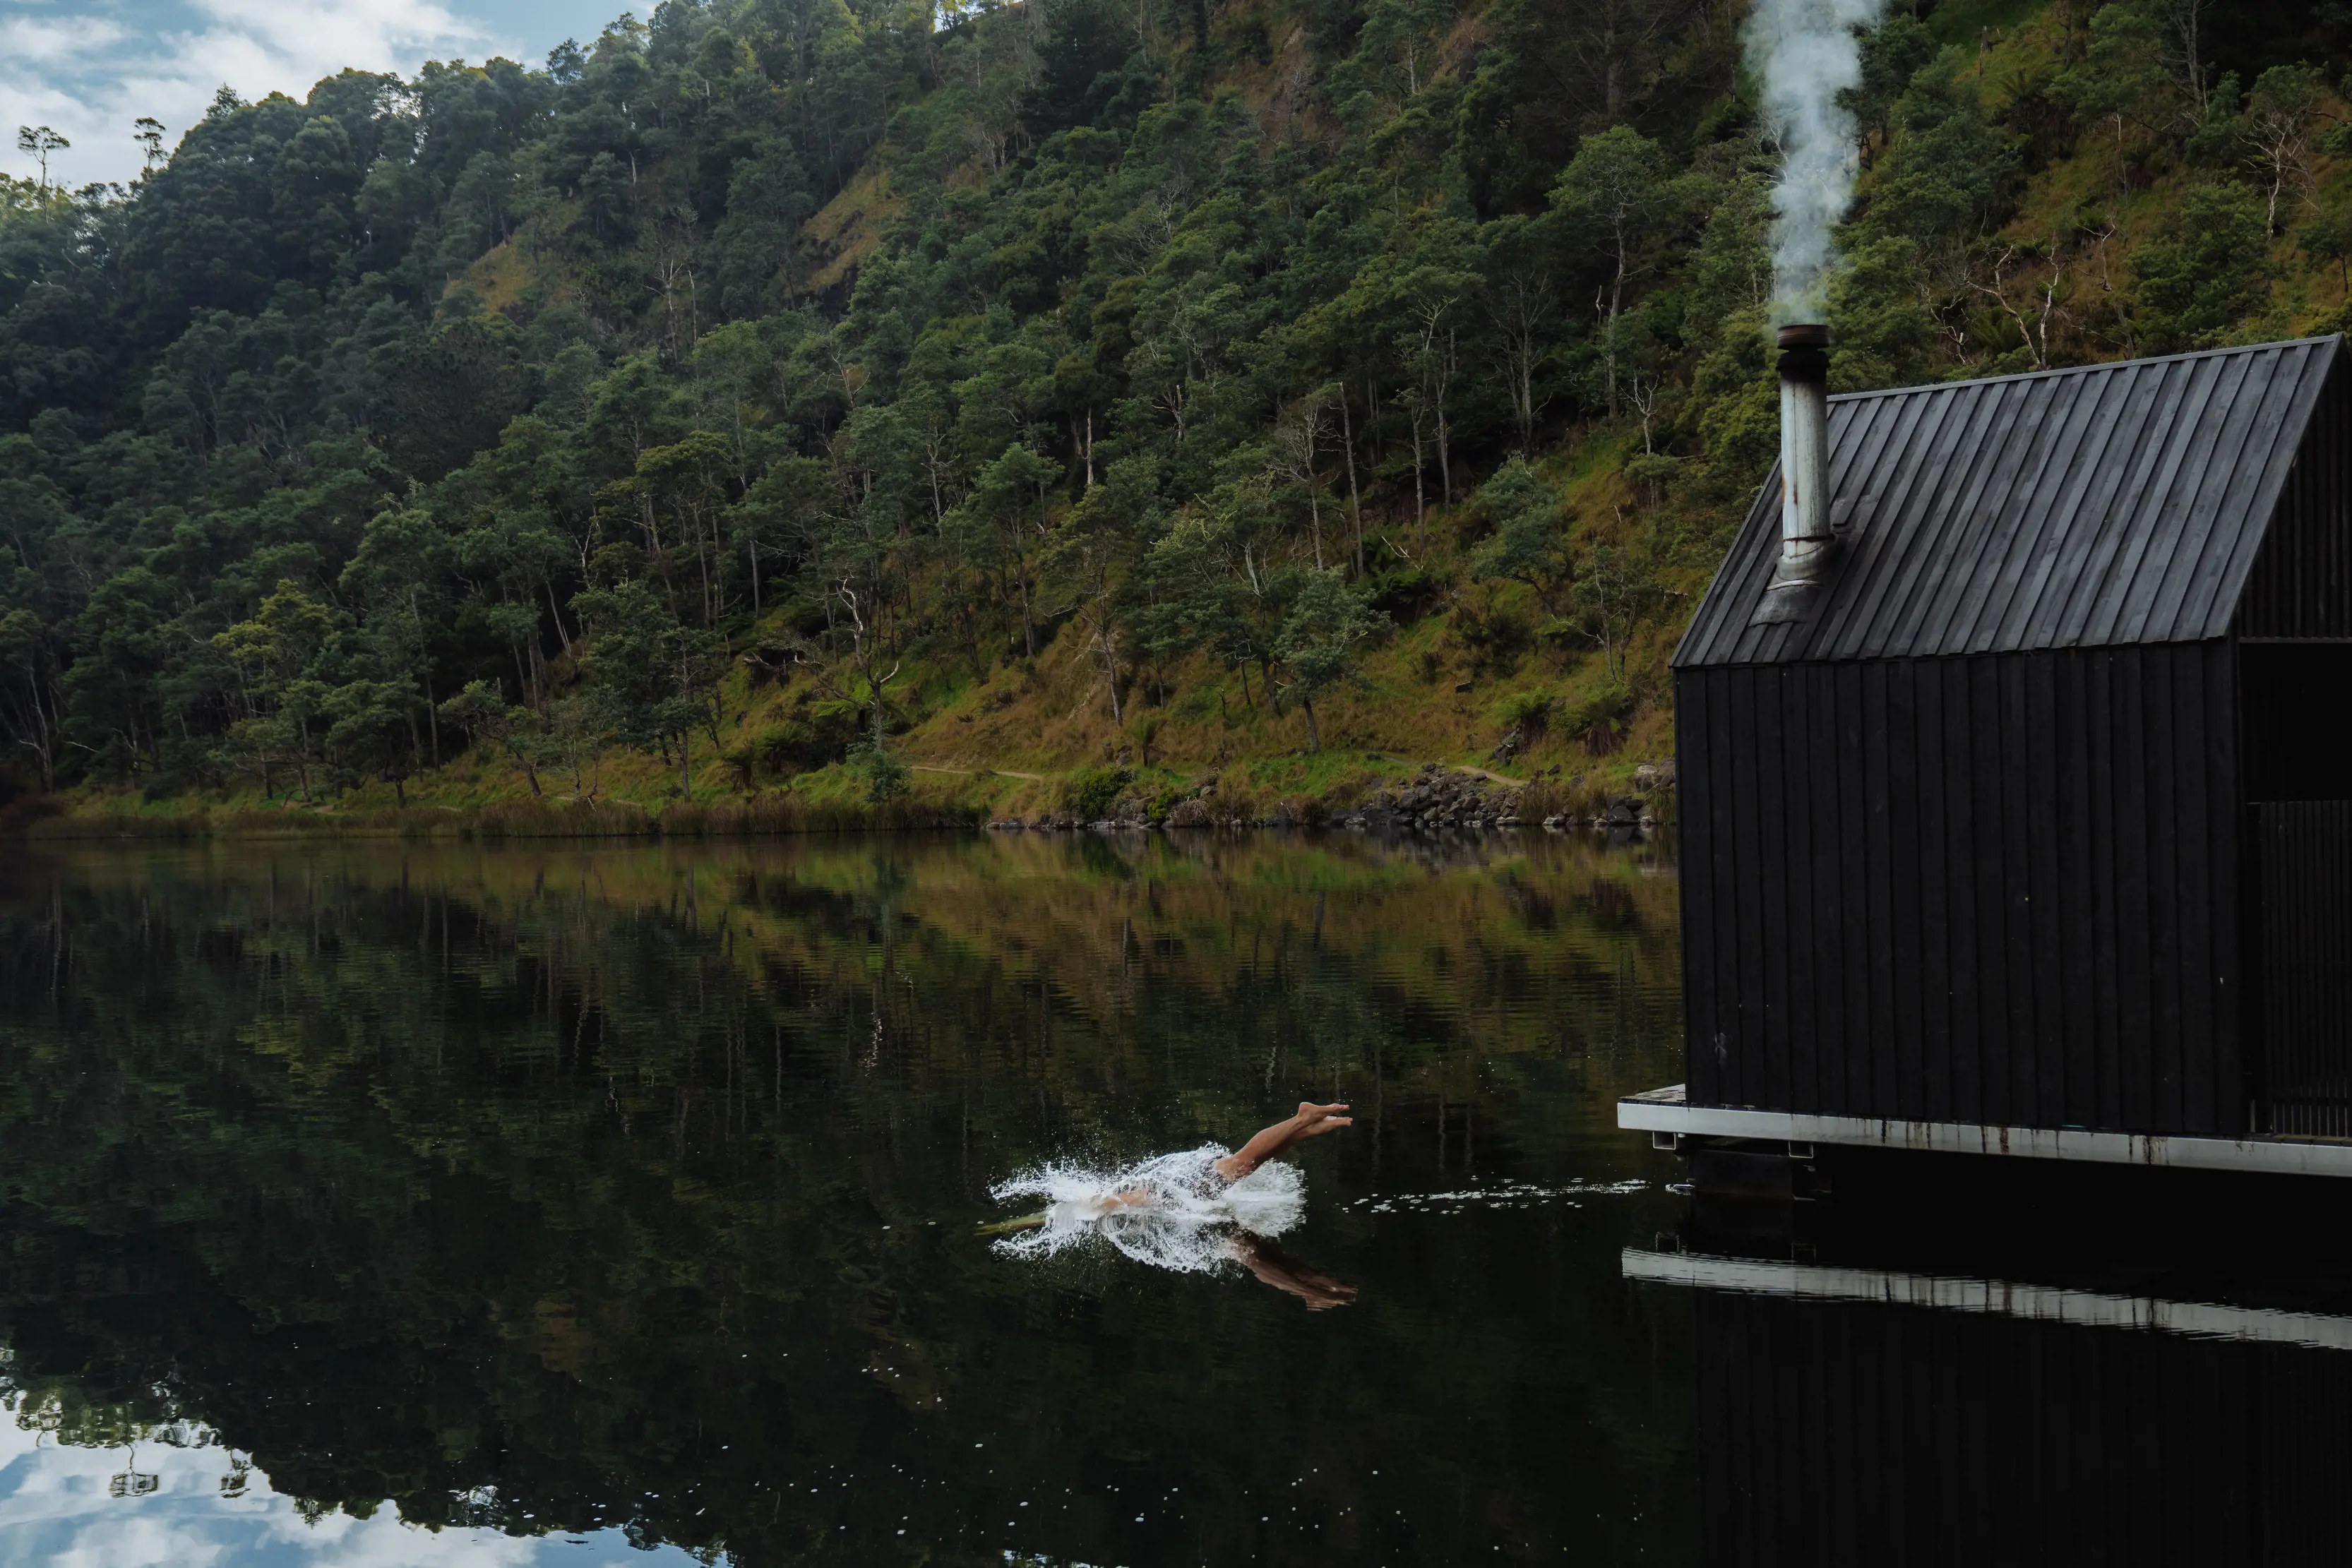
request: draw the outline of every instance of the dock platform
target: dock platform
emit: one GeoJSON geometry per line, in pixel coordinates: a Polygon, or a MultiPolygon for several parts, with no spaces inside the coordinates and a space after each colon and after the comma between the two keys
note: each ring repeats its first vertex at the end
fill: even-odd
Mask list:
{"type": "Polygon", "coordinates": [[[1789,1154],[1808,1154],[1820,1145],[2206,1170],[2352,1177],[2352,1141],[2270,1136],[2240,1139],[1917,1121],[1688,1104],[1681,1083],[1618,1100],[1619,1127],[1650,1132],[1656,1147],[1678,1149],[1712,1142],[1791,1145],[1789,1154]]]}

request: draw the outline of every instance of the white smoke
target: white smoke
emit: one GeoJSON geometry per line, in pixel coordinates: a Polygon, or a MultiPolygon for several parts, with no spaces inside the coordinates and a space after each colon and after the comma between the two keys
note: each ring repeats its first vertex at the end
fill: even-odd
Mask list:
{"type": "Polygon", "coordinates": [[[1762,109],[1769,134],[1780,144],[1785,160],[1774,193],[1775,319],[1819,320],[1824,309],[1824,286],[1832,254],[1832,226],[1843,219],[1850,204],[1858,156],[1855,120],[1836,103],[1841,92],[1860,85],[1861,70],[1857,30],[1874,27],[1884,14],[1885,0],[1758,0],[1744,32],[1748,59],[1762,80],[1762,109]]]}

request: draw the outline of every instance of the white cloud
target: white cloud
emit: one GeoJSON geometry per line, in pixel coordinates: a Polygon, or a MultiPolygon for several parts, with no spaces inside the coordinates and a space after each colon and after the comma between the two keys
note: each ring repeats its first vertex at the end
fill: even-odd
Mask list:
{"type": "Polygon", "coordinates": [[[481,58],[515,50],[507,38],[432,0],[198,0],[191,4],[101,4],[76,8],[0,1],[0,166],[23,175],[35,172],[33,160],[15,150],[15,126],[47,124],[69,139],[72,147],[51,156],[50,175],[69,183],[132,178],[142,165],[131,122],[142,115],[162,120],[170,143],[200,118],[224,83],[249,100],[275,90],[300,99],[315,80],[345,68],[409,73],[428,57],[481,58]]]}
{"type": "Polygon", "coordinates": [[[16,16],[0,19],[0,51],[18,66],[45,66],[93,54],[119,43],[128,37],[128,30],[112,19],[84,17],[59,18],[31,16],[16,16]]]}
{"type": "Polygon", "coordinates": [[[231,1457],[208,1442],[194,1448],[143,1442],[134,1449],[66,1447],[23,1428],[0,1409],[0,1562],[48,1564],[52,1568],[692,1568],[693,1559],[676,1546],[641,1554],[613,1529],[579,1536],[509,1536],[492,1529],[424,1530],[403,1522],[389,1504],[364,1521],[334,1511],[310,1522],[257,1470],[248,1471],[241,1495],[223,1496],[219,1486],[231,1457]],[[117,1496],[112,1482],[135,1471],[153,1482],[146,1495],[117,1496]]]}

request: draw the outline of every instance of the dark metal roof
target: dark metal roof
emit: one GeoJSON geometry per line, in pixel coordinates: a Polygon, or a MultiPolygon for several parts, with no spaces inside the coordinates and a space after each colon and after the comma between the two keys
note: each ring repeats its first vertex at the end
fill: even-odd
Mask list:
{"type": "Polygon", "coordinates": [[[1832,521],[1849,541],[1827,595],[1797,624],[1749,626],[1779,546],[1779,471],[1768,482],[1675,654],[1676,666],[1901,658],[2053,648],[2201,641],[2225,635],[2324,384],[2345,343],[2335,337],[1835,397],[1830,406],[1832,521]]]}

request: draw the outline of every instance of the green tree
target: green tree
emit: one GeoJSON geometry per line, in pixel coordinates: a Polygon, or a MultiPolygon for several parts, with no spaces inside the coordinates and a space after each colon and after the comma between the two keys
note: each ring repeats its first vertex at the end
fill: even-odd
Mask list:
{"type": "Polygon", "coordinates": [[[1387,616],[1370,606],[1360,587],[1349,585],[1342,571],[1337,568],[1306,573],[1282,625],[1274,648],[1287,674],[1289,689],[1297,696],[1307,722],[1310,752],[1321,749],[1314,701],[1353,677],[1360,659],[1360,643],[1387,626],[1387,616]]]}
{"type": "Polygon", "coordinates": [[[394,784],[397,804],[405,805],[404,780],[413,768],[416,755],[413,700],[404,685],[362,678],[327,691],[321,704],[322,716],[330,722],[323,746],[329,759],[357,772],[369,773],[394,784]]]}
{"type": "Polygon", "coordinates": [[[585,590],[572,601],[589,635],[583,670],[596,704],[597,727],[633,748],[667,752],[675,743],[681,799],[692,797],[692,730],[699,723],[709,730],[714,747],[719,743],[712,698],[724,668],[722,643],[713,635],[681,622],[663,598],[641,580],[630,579],[608,588],[585,590]]]}
{"type": "Polygon", "coordinates": [[[1150,456],[1125,457],[1111,465],[1102,483],[1090,487],[1065,522],[1050,537],[1039,563],[1045,577],[1069,594],[1079,624],[1086,629],[1088,653],[1099,663],[1114,725],[1125,726],[1119,675],[1128,622],[1121,599],[1129,577],[1160,526],[1160,515],[1156,493],[1159,464],[1150,456]]]}
{"type": "Polygon", "coordinates": [[[1024,446],[1013,444],[979,471],[973,499],[997,528],[1004,556],[1013,564],[1024,655],[1034,658],[1037,651],[1032,550],[1044,538],[1049,487],[1062,476],[1062,467],[1024,446]]]}
{"type": "Polygon", "coordinates": [[[4,691],[16,746],[30,752],[37,764],[43,789],[57,788],[62,695],[56,683],[57,662],[40,618],[28,609],[17,608],[0,617],[0,655],[5,658],[9,674],[4,691]]]}
{"type": "Polygon", "coordinates": [[[2352,259],[2352,202],[2337,201],[2320,207],[2295,233],[2297,246],[2316,259],[2336,261],[2339,271],[2339,286],[2352,298],[2352,268],[2347,266],[2352,259]]]}
{"type": "Polygon", "coordinates": [[[1631,540],[1600,540],[1590,547],[1578,563],[1571,596],[1573,625],[1602,653],[1605,670],[1612,683],[1622,685],[1627,679],[1627,653],[1633,638],[1656,615],[1664,600],[1659,543],[1654,533],[1644,529],[1631,540]]]}
{"type": "Polygon", "coordinates": [[[2328,85],[2316,67],[2297,63],[2274,67],[2262,73],[2249,99],[2242,133],[2247,163],[2262,183],[2266,195],[2266,233],[2274,234],[2280,231],[2279,207],[2285,198],[2304,199],[2314,182],[2312,136],[2328,85]]]}
{"type": "Polygon", "coordinates": [[[326,688],[303,674],[337,628],[334,615],[290,580],[280,580],[251,619],[232,625],[211,638],[212,644],[226,656],[238,675],[242,713],[230,730],[231,743],[253,761],[265,795],[269,793],[272,761],[293,761],[302,799],[310,800],[309,771],[310,724],[321,712],[326,688]]]}
{"type": "Polygon", "coordinates": [[[499,689],[490,682],[476,679],[441,705],[441,714],[479,742],[488,741],[503,748],[524,773],[534,798],[542,794],[537,772],[537,744],[541,732],[537,715],[530,708],[508,704],[499,689]]]}
{"type": "Polygon", "coordinates": [[[1554,186],[1550,202],[1576,249],[1601,258],[1605,275],[1605,301],[1599,306],[1605,407],[1612,419],[1620,413],[1620,331],[1631,283],[1649,268],[1649,249],[1674,209],[1674,192],[1661,146],[1628,126],[1619,125],[1585,139],[1554,186]]]}
{"type": "Polygon", "coordinates": [[[1471,569],[1480,576],[1508,579],[1527,583],[1546,604],[1566,572],[1566,533],[1558,499],[1537,474],[1515,454],[1480,490],[1480,507],[1489,517],[1495,531],[1471,556],[1471,569]]]}
{"type": "Polygon", "coordinates": [[[2104,5],[2090,19],[2091,41],[2082,58],[2053,79],[2052,96],[2070,108],[2078,123],[2105,129],[2113,150],[2115,176],[2122,189],[2130,189],[2134,164],[2147,140],[2184,120],[2179,81],[2167,57],[2167,29],[2156,5],[2146,0],[2104,5]]]}
{"type": "Polygon", "coordinates": [[[2261,195],[2236,184],[2210,184],[2189,190],[2158,237],[2143,246],[2133,258],[2130,298],[2135,317],[2148,347],[2165,352],[2225,341],[2237,326],[2262,307],[2267,287],[2268,225],[2261,195]]]}
{"type": "Polygon", "coordinates": [[[865,735],[850,747],[849,765],[865,779],[866,803],[877,806],[885,805],[903,796],[910,784],[911,769],[888,746],[887,732],[877,712],[865,735]]]}

